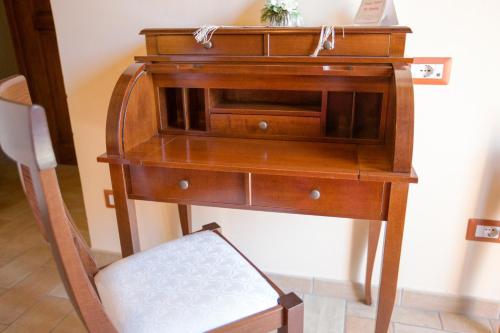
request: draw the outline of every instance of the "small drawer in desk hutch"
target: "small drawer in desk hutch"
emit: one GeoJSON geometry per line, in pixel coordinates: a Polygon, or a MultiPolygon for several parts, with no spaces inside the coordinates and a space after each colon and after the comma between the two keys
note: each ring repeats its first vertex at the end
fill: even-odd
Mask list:
{"type": "Polygon", "coordinates": [[[330,216],[382,220],[384,187],[383,183],[333,179],[320,179],[285,176],[263,175],[252,175],[252,205],[258,207],[279,208],[286,211],[330,216]]]}
{"type": "Polygon", "coordinates": [[[194,170],[173,169],[154,167],[130,166],[129,196],[132,198],[159,201],[178,202],[234,204],[245,204],[245,184],[244,175],[239,173],[221,172],[194,170]]]}
{"type": "Polygon", "coordinates": [[[242,115],[220,114],[215,114],[211,116],[211,124],[212,132],[217,134],[266,136],[273,135],[284,135],[302,137],[319,137],[321,134],[320,118],[310,117],[289,117],[266,115],[242,115]]]}

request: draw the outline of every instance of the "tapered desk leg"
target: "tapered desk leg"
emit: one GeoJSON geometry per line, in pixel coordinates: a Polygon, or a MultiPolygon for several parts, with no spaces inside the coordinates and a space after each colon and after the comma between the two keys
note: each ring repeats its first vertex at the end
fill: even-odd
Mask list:
{"type": "Polygon", "coordinates": [[[180,220],[181,227],[183,235],[187,235],[187,234],[191,233],[192,226],[191,221],[191,205],[188,205],[178,204],[178,208],[180,220]]]}
{"type": "Polygon", "coordinates": [[[398,275],[403,234],[406,208],[408,189],[409,185],[404,183],[392,183],[389,202],[388,220],[386,226],[381,280],[378,303],[377,316],[375,331],[377,333],[386,333],[389,327],[396,296],[398,275]]]}
{"type": "Polygon", "coordinates": [[[369,226],[368,238],[367,253],[367,262],[365,280],[365,302],[368,306],[372,304],[372,293],[371,288],[372,276],[374,264],[382,223],[382,221],[370,221],[369,226]]]}
{"type": "Polygon", "coordinates": [[[110,172],[113,191],[114,201],[121,247],[122,256],[126,257],[140,251],[137,222],[136,217],[135,202],[127,197],[125,174],[125,166],[110,164],[110,172]]]}

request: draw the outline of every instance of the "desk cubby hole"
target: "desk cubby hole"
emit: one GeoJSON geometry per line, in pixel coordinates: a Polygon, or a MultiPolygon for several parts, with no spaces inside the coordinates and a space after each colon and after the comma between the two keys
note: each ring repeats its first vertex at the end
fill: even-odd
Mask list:
{"type": "Polygon", "coordinates": [[[328,137],[350,139],[380,139],[381,135],[380,131],[383,112],[383,93],[373,92],[345,92],[328,92],[326,111],[326,133],[328,137]]]}
{"type": "Polygon", "coordinates": [[[160,111],[166,116],[166,129],[204,131],[206,131],[205,93],[205,89],[201,88],[190,88],[168,87],[166,88],[161,88],[160,98],[164,99],[160,105],[162,106],[160,111]]]}
{"type": "Polygon", "coordinates": [[[322,99],[322,95],[321,91],[301,91],[277,90],[240,89],[210,89],[211,101],[211,113],[232,113],[267,114],[305,116],[320,116],[322,99]]]}

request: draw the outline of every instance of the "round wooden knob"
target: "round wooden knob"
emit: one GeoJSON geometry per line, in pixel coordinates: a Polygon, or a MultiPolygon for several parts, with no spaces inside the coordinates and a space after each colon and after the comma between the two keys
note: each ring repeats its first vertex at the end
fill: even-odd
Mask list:
{"type": "Polygon", "coordinates": [[[327,40],[328,41],[325,41],[323,45],[325,47],[323,48],[327,50],[331,50],[333,49],[333,45],[332,42],[327,40]]]}
{"type": "Polygon", "coordinates": [[[206,49],[210,49],[214,46],[213,45],[211,41],[207,41],[209,42],[203,43],[203,47],[206,49]]]}
{"type": "Polygon", "coordinates": [[[314,200],[318,200],[321,196],[321,194],[319,190],[317,189],[313,189],[315,190],[312,190],[310,194],[310,198],[314,200]]]}
{"type": "Polygon", "coordinates": [[[187,190],[189,187],[189,181],[187,180],[181,180],[179,183],[179,187],[183,190],[187,190]]]}
{"type": "Polygon", "coordinates": [[[258,125],[261,130],[267,130],[269,126],[267,122],[265,121],[260,121],[258,125]]]}

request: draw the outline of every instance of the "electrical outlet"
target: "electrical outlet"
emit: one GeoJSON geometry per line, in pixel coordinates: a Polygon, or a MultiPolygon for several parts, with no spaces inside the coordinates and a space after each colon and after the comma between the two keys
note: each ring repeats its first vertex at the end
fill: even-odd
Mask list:
{"type": "Polygon", "coordinates": [[[412,77],[415,84],[448,85],[451,69],[451,58],[414,58],[414,62],[411,66],[412,77]]]}
{"type": "Polygon", "coordinates": [[[468,240],[489,242],[500,243],[500,221],[479,219],[469,219],[466,237],[467,241],[468,240]]]}
{"type": "Polygon", "coordinates": [[[411,66],[412,76],[413,78],[420,79],[439,79],[443,77],[444,69],[444,64],[414,64],[411,66]]]}
{"type": "Polygon", "coordinates": [[[477,224],[475,233],[475,237],[483,238],[498,239],[500,234],[500,227],[478,225],[477,224]]]}

